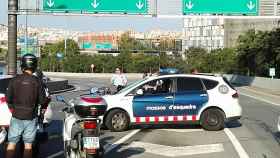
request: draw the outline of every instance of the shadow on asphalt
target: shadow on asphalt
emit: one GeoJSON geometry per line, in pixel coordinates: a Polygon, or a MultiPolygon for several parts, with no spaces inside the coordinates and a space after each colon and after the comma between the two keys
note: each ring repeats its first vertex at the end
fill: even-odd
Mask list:
{"type": "Polygon", "coordinates": [[[194,125],[178,124],[174,124],[164,125],[158,124],[160,125],[134,125],[130,128],[133,129],[200,129],[203,128],[199,125],[194,125]]]}
{"type": "Polygon", "coordinates": [[[140,147],[131,147],[127,146],[130,145],[126,143],[124,144],[119,145],[119,146],[108,153],[105,154],[103,158],[125,158],[132,157],[132,156],[141,154],[145,152],[145,149],[140,147]]]}
{"type": "Polygon", "coordinates": [[[272,133],[272,134],[279,145],[280,145],[280,132],[276,132],[272,133]]]}
{"type": "Polygon", "coordinates": [[[227,128],[237,128],[242,126],[242,123],[240,121],[236,120],[236,121],[225,122],[227,123],[225,124],[227,128]]]}

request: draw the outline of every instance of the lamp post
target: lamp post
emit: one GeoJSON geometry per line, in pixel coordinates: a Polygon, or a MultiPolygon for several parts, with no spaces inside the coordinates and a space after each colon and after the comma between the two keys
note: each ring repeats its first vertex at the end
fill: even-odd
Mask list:
{"type": "MultiPolygon", "coordinates": [[[[25,53],[29,52],[27,51],[28,47],[28,23],[27,25],[28,21],[28,10],[26,10],[25,21],[25,53]]],[[[25,3],[26,5],[26,9],[28,5],[28,1],[26,1],[25,3]]]]}
{"type": "Polygon", "coordinates": [[[159,58],[159,63],[158,68],[160,71],[160,56],[161,54],[160,49],[159,45],[160,47],[160,41],[158,38],[157,41],[154,43],[156,48],[158,52],[159,58]]]}
{"type": "Polygon", "coordinates": [[[11,75],[16,75],[17,71],[17,18],[18,4],[18,0],[8,0],[8,74],[11,75]]]}

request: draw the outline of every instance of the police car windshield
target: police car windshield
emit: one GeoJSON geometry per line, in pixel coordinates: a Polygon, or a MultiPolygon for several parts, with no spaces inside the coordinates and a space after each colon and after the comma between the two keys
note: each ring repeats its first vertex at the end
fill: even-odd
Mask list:
{"type": "Polygon", "coordinates": [[[128,85],[117,93],[118,94],[122,93],[137,85],[142,82],[148,79],[146,78],[144,79],[138,80],[134,82],[129,83],[128,85]]]}

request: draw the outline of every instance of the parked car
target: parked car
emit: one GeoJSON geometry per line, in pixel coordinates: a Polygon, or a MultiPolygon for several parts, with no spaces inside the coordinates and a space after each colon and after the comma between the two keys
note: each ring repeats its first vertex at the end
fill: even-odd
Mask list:
{"type": "Polygon", "coordinates": [[[242,117],[242,109],[239,104],[238,93],[236,89],[224,78],[222,76],[204,75],[176,74],[171,75],[166,75],[154,76],[137,81],[127,86],[116,94],[103,96],[108,105],[107,111],[103,118],[103,124],[112,131],[123,131],[133,124],[163,124],[190,123],[199,124],[207,130],[220,130],[224,128],[224,122],[227,120],[236,120],[242,117]]]}

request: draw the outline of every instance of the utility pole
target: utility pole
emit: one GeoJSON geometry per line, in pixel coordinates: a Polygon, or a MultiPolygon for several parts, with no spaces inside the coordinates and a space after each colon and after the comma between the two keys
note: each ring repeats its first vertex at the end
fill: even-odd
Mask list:
{"type": "Polygon", "coordinates": [[[16,75],[17,73],[17,18],[18,4],[18,0],[8,0],[8,74],[11,75],[16,75]]]}
{"type": "MultiPolygon", "coordinates": [[[[25,53],[29,52],[28,51],[28,11],[26,11],[25,20],[25,53]]],[[[26,4],[27,6],[27,1],[26,4]]]]}

